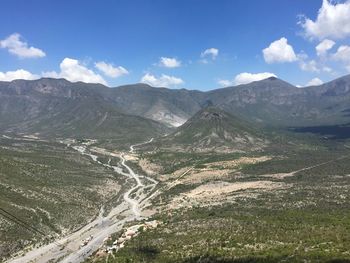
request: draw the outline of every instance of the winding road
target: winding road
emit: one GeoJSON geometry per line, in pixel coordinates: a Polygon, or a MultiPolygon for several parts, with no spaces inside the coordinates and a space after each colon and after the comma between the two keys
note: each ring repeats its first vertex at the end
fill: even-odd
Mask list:
{"type": "MultiPolygon", "coordinates": [[[[18,263],[29,262],[42,263],[51,262],[72,263],[81,262],[103,245],[105,239],[112,234],[122,229],[125,223],[130,221],[142,219],[142,210],[149,205],[148,201],[152,195],[157,184],[157,181],[146,176],[140,176],[131,169],[126,163],[125,154],[118,154],[99,148],[89,149],[87,144],[76,145],[71,147],[84,155],[89,156],[92,160],[98,164],[114,170],[118,176],[122,175],[126,177],[128,182],[133,182],[125,184],[129,189],[123,194],[123,198],[118,205],[111,210],[107,216],[103,216],[104,208],[101,206],[99,216],[91,222],[86,225],[82,228],[59,240],[54,241],[47,245],[31,250],[24,255],[7,261],[9,263],[18,263]],[[120,164],[123,168],[116,166],[110,165],[110,161],[103,163],[98,160],[98,156],[94,152],[112,157],[119,157],[121,160],[120,164]],[[85,246],[80,246],[81,242],[91,236],[93,236],[92,240],[85,246]]],[[[151,142],[153,139],[143,143],[130,146],[130,153],[133,153],[135,147],[151,142]]]]}

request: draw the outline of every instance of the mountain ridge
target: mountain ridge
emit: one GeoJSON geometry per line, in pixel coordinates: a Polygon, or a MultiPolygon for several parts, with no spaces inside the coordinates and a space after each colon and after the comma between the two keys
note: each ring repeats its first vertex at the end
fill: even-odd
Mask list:
{"type": "Polygon", "coordinates": [[[55,131],[71,130],[71,135],[92,136],[100,135],[105,137],[108,129],[111,129],[107,137],[113,137],[113,133],[120,131],[120,127],[117,122],[111,119],[118,119],[121,125],[123,119],[130,119],[126,123],[135,123],[129,127],[137,127],[137,122],[144,123],[140,125],[158,127],[152,131],[156,134],[161,134],[172,127],[179,127],[204,107],[209,104],[221,109],[242,119],[266,126],[289,127],[298,127],[324,125],[336,125],[350,122],[349,110],[350,100],[350,74],[321,85],[304,88],[298,88],[278,78],[270,78],[255,82],[208,91],[178,89],[156,88],[143,83],[126,85],[113,88],[107,87],[101,84],[89,84],[81,82],[70,82],[64,79],[43,78],[38,80],[16,80],[9,82],[0,82],[0,117],[1,131],[15,131],[21,133],[43,132],[39,125],[47,120],[55,124],[55,131]],[[99,123],[106,115],[108,111],[106,123],[110,123],[112,127],[105,127],[107,131],[99,132],[91,128],[92,123],[99,123]],[[77,112],[77,118],[72,117],[62,118],[63,114],[70,115],[69,110],[77,112]],[[91,131],[76,132],[79,125],[91,131]],[[79,116],[86,121],[84,125],[79,124],[79,116]],[[93,110],[89,107],[95,103],[100,107],[93,110]],[[61,122],[62,128],[58,126],[61,122]]]}

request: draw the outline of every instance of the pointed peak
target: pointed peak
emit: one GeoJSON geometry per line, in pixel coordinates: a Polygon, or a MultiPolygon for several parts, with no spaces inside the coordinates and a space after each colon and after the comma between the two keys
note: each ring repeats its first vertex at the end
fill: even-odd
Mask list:
{"type": "Polygon", "coordinates": [[[278,78],[273,76],[268,78],[267,79],[267,80],[274,81],[274,80],[278,80],[278,78]]]}
{"type": "Polygon", "coordinates": [[[206,121],[219,120],[226,119],[232,117],[233,119],[233,116],[232,116],[223,110],[219,108],[212,106],[208,106],[204,108],[203,108],[194,115],[189,121],[189,122],[197,120],[206,121]]]}

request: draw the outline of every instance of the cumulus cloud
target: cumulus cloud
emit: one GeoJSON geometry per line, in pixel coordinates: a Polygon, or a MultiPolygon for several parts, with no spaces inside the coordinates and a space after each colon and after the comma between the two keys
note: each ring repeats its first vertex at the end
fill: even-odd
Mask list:
{"type": "Polygon", "coordinates": [[[246,84],[255,81],[257,81],[269,78],[270,77],[278,77],[274,74],[269,72],[258,73],[254,74],[255,73],[249,73],[245,72],[237,75],[234,80],[236,85],[242,84],[246,84]]]}
{"type": "Polygon", "coordinates": [[[62,62],[60,64],[60,72],[50,71],[52,72],[44,72],[42,75],[45,77],[60,78],[64,78],[70,81],[75,82],[80,81],[88,83],[100,83],[106,85],[107,85],[107,83],[103,78],[103,77],[93,71],[89,69],[85,66],[81,64],[78,60],[70,58],[64,58],[62,62]]]}
{"type": "Polygon", "coordinates": [[[272,63],[278,63],[293,62],[297,60],[297,57],[292,46],[288,44],[288,40],[284,37],[282,37],[282,38],[271,43],[267,48],[263,49],[263,53],[264,59],[267,63],[271,64],[272,63]]]}
{"type": "Polygon", "coordinates": [[[128,70],[121,66],[115,67],[111,64],[101,61],[95,63],[95,67],[108,77],[115,78],[121,77],[121,76],[129,74],[128,70]]]}
{"type": "Polygon", "coordinates": [[[350,72],[350,46],[345,45],[341,45],[337,50],[332,56],[332,59],[338,61],[339,61],[344,63],[347,70],[348,71],[350,72]]]}
{"type": "Polygon", "coordinates": [[[326,55],[328,50],[332,49],[332,48],[335,44],[335,42],[333,40],[325,39],[323,41],[319,43],[316,47],[316,51],[318,56],[324,56],[326,55]]]}
{"type": "Polygon", "coordinates": [[[247,84],[252,82],[261,80],[266,79],[270,77],[278,77],[274,74],[269,72],[257,73],[252,73],[244,72],[234,76],[236,77],[232,80],[219,80],[218,83],[222,86],[230,86],[243,84],[247,84]]]}
{"type": "Polygon", "coordinates": [[[19,69],[14,71],[0,72],[0,81],[11,81],[16,79],[20,79],[31,80],[38,79],[40,76],[33,74],[31,72],[21,69],[19,69]]]}
{"type": "Polygon", "coordinates": [[[341,45],[337,50],[336,53],[333,54],[333,58],[338,61],[346,62],[350,62],[350,46],[345,45],[341,45]]]}
{"type": "Polygon", "coordinates": [[[173,77],[175,76],[170,76],[163,74],[159,77],[157,77],[149,73],[147,73],[141,78],[141,82],[144,83],[148,84],[152,86],[161,87],[169,87],[179,85],[184,83],[184,82],[181,78],[173,77]]]}
{"type": "Polygon", "coordinates": [[[314,72],[319,72],[321,71],[319,67],[317,62],[314,60],[307,61],[305,60],[300,60],[300,61],[299,65],[301,70],[305,71],[314,72]]]}
{"type": "Polygon", "coordinates": [[[46,56],[45,52],[40,49],[31,46],[27,46],[29,45],[21,39],[21,35],[17,33],[14,33],[6,38],[6,39],[0,41],[0,47],[3,48],[7,49],[10,53],[15,55],[21,58],[39,58],[44,57],[46,56]]]}
{"type": "Polygon", "coordinates": [[[298,22],[305,31],[305,35],[311,39],[317,38],[318,39],[332,38],[337,39],[341,39],[350,36],[350,2],[349,0],[343,3],[337,3],[334,1],[324,0],[320,9],[319,9],[317,17],[315,21],[311,20],[310,18],[304,17],[298,22]]]}
{"type": "Polygon", "coordinates": [[[323,84],[323,81],[320,79],[318,78],[314,78],[310,80],[306,85],[307,86],[317,86],[323,84]]]}
{"type": "Polygon", "coordinates": [[[330,73],[334,70],[333,69],[329,67],[324,63],[328,61],[328,59],[326,60],[323,58],[326,58],[325,55],[321,55],[323,59],[318,59],[319,60],[312,59],[310,60],[307,54],[303,53],[298,54],[298,56],[299,68],[304,71],[318,73],[323,72],[330,73]]]}
{"type": "Polygon", "coordinates": [[[162,57],[161,56],[159,63],[160,66],[169,68],[173,68],[180,67],[181,65],[181,61],[177,60],[176,58],[162,57]]]}

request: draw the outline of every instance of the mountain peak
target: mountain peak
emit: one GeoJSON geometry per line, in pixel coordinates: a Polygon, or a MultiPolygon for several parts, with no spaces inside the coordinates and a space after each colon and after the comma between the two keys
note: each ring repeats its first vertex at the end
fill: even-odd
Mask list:
{"type": "Polygon", "coordinates": [[[278,78],[273,76],[270,77],[266,79],[271,81],[275,80],[278,80],[278,78]]]}
{"type": "Polygon", "coordinates": [[[163,138],[162,144],[181,149],[196,151],[216,151],[220,152],[233,151],[248,151],[260,149],[266,144],[266,141],[262,138],[260,134],[251,124],[236,117],[218,108],[211,106],[202,109],[198,112],[184,124],[178,128],[175,132],[163,138]]]}
{"type": "Polygon", "coordinates": [[[268,84],[275,85],[279,86],[281,85],[286,86],[290,87],[289,86],[295,87],[295,86],[289,83],[288,82],[274,76],[271,76],[271,77],[258,81],[257,81],[253,83],[268,84]]]}
{"type": "Polygon", "coordinates": [[[222,110],[213,106],[208,106],[199,111],[196,115],[201,119],[204,120],[212,121],[213,120],[220,120],[225,118],[225,114],[227,114],[222,110]]]}

